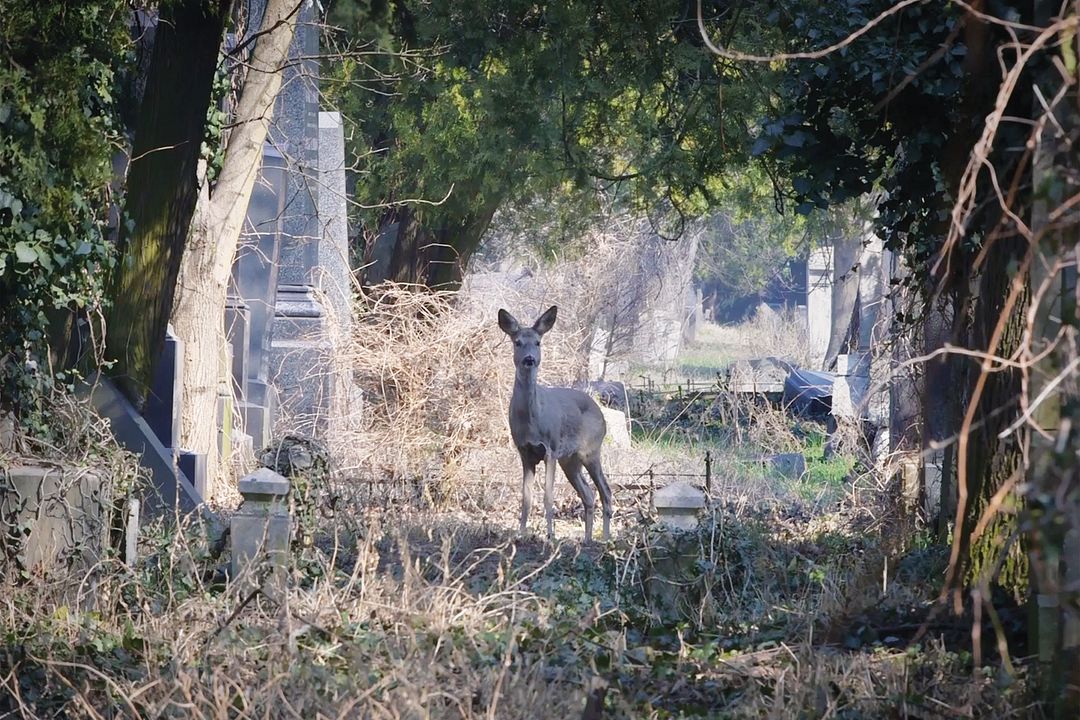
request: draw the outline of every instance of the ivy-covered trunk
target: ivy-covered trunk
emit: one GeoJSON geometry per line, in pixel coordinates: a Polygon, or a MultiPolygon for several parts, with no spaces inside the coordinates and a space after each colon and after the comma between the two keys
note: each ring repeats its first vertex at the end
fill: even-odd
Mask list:
{"type": "Polygon", "coordinates": [[[185,243],[198,194],[197,167],[215,71],[230,0],[180,0],[162,5],[143,99],[140,105],[126,185],[125,211],[131,226],[122,226],[118,248],[120,260],[109,281],[110,308],[107,314],[106,356],[115,363],[109,372],[136,407],[142,407],[148,393],[153,368],[162,347],[185,243]]]}
{"type": "MultiPolygon", "coordinates": [[[[966,440],[966,472],[961,481],[966,483],[966,509],[960,536],[966,547],[968,584],[976,584],[983,580],[1009,591],[1018,603],[1024,602],[1028,587],[1028,566],[1018,534],[1017,515],[1008,503],[975,535],[976,528],[999,491],[1016,483],[1023,471],[1023,433],[1019,431],[1000,437],[1019,415],[1022,377],[1018,368],[995,365],[986,375],[976,406],[973,422],[966,440]]],[[[1024,243],[1015,239],[999,239],[988,249],[979,280],[979,288],[972,305],[970,347],[1003,358],[1013,357],[1022,342],[1026,323],[1029,291],[1028,280],[1020,265],[1024,243]],[[1014,298],[1012,306],[1007,305],[1011,293],[1014,298]]],[[[967,360],[967,395],[969,399],[981,372],[981,360],[967,360]]]]}

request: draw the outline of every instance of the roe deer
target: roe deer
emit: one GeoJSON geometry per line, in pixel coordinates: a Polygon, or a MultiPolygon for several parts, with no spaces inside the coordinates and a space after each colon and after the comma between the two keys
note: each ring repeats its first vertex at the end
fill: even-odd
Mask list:
{"type": "Polygon", "coordinates": [[[603,514],[603,540],[610,538],[611,492],[601,467],[601,448],[606,432],[605,418],[596,402],[584,392],[567,388],[537,386],[537,374],[541,359],[541,337],[551,329],[556,319],[557,307],[552,306],[530,327],[523,327],[505,310],[499,309],[498,325],[514,342],[515,384],[510,402],[509,419],[512,437],[521,459],[523,471],[520,531],[524,535],[531,506],[531,488],[537,464],[543,459],[546,473],[544,498],[548,538],[553,537],[553,490],[557,461],[583,502],[586,543],[592,541],[595,497],[584,476],[583,469],[587,470],[600,495],[603,514]]]}

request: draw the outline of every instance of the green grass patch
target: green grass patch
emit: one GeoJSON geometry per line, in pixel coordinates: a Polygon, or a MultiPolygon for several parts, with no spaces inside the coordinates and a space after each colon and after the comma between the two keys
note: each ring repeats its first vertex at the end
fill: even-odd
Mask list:
{"type": "Polygon", "coordinates": [[[855,464],[855,457],[848,455],[835,455],[826,458],[825,448],[827,437],[822,431],[814,429],[807,432],[803,452],[807,465],[807,472],[797,488],[798,494],[808,500],[832,500],[842,493],[855,464]]]}

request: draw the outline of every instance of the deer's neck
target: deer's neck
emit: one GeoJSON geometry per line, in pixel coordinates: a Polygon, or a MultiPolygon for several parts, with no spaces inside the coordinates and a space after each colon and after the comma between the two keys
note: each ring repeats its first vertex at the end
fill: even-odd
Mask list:
{"type": "Polygon", "coordinates": [[[538,412],[536,371],[529,373],[516,373],[511,402],[513,412],[523,420],[530,420],[536,417],[538,412]]]}

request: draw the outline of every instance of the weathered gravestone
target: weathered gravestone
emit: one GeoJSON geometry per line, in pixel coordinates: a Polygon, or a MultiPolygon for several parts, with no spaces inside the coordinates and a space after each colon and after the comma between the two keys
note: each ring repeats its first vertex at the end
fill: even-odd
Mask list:
{"type": "MultiPolygon", "coordinates": [[[[22,465],[10,467],[0,473],[0,522],[4,526],[0,536],[0,547],[6,556],[20,570],[28,572],[43,572],[74,564],[81,568],[89,567],[102,557],[108,545],[113,501],[110,485],[90,468],[22,465]]],[[[127,530],[133,534],[137,532],[138,522],[136,517],[127,530]]]]}
{"type": "Polygon", "coordinates": [[[832,327],[833,261],[831,246],[812,250],[807,261],[807,299],[806,303],[808,340],[810,345],[809,349],[811,357],[819,369],[828,369],[821,367],[828,349],[832,327]]]}

